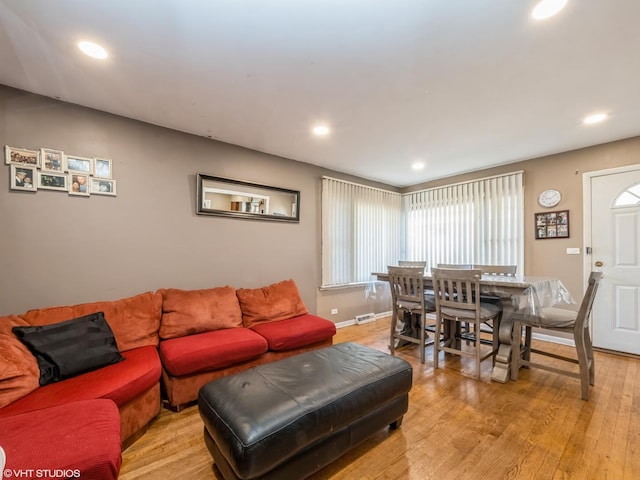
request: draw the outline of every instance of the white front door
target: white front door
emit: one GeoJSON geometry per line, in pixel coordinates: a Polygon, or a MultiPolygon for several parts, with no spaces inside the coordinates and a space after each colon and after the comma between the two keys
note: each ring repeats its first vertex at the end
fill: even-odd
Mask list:
{"type": "Polygon", "coordinates": [[[586,257],[591,259],[590,270],[599,270],[604,273],[595,301],[592,314],[593,342],[595,347],[640,355],[640,165],[631,170],[600,175],[596,172],[591,178],[591,238],[592,254],[586,257]]]}

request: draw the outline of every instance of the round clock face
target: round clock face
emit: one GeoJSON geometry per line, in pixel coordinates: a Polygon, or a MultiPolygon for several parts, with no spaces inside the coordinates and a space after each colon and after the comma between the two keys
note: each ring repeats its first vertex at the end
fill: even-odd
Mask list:
{"type": "Polygon", "coordinates": [[[555,190],[546,190],[539,195],[538,201],[541,206],[546,207],[554,207],[559,203],[561,199],[561,195],[559,191],[555,190]]]}

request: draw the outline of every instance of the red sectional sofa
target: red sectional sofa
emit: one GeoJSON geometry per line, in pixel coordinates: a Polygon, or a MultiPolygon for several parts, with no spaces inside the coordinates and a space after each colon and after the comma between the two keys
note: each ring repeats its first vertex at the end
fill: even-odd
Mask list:
{"type": "Polygon", "coordinates": [[[234,289],[229,286],[211,289],[186,291],[174,289],[160,290],[163,300],[163,312],[160,333],[161,339],[159,349],[162,365],[162,379],[168,406],[176,410],[186,404],[196,401],[199,389],[212,380],[262,364],[313,349],[331,345],[336,332],[335,324],[325,319],[309,314],[293,281],[289,280],[258,289],[234,289]],[[197,323],[188,319],[199,318],[197,323]]]}
{"type": "Polygon", "coordinates": [[[33,469],[34,449],[21,450],[26,445],[37,440],[41,445],[55,445],[56,468],[72,468],[75,457],[80,468],[92,463],[82,450],[65,444],[75,445],[78,441],[95,446],[95,457],[103,470],[102,478],[117,478],[121,461],[113,458],[112,433],[119,420],[119,439],[125,447],[137,438],[161,409],[161,388],[168,406],[174,409],[196,400],[199,388],[213,379],[281,358],[331,344],[336,331],[334,323],[308,313],[292,279],[258,289],[234,289],[230,286],[199,290],[164,289],[114,301],[33,310],[24,314],[0,317],[0,447],[12,446],[6,464],[16,469],[33,469]],[[88,315],[102,311],[122,357],[121,361],[40,387],[41,367],[32,353],[12,332],[12,328],[50,325],[88,315]],[[17,429],[17,425],[38,424],[43,416],[48,418],[47,428],[39,428],[38,439],[29,438],[35,431],[31,428],[17,429]],[[103,418],[103,428],[90,428],[97,416],[103,418]],[[69,417],[85,426],[85,430],[75,428],[69,417]],[[104,414],[91,415],[92,401],[97,412],[104,410],[104,414]],[[111,423],[104,421],[111,409],[111,423]],[[117,406],[117,417],[112,415],[117,406]]]}

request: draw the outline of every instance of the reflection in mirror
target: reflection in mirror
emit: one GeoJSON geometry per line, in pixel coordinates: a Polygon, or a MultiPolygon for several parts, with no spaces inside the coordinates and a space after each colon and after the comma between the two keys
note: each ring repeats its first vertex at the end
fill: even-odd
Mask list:
{"type": "Polygon", "coordinates": [[[197,174],[197,213],[204,215],[231,216],[241,218],[261,219],[275,221],[299,222],[299,210],[300,192],[296,191],[207,175],[203,174],[197,174]]]}

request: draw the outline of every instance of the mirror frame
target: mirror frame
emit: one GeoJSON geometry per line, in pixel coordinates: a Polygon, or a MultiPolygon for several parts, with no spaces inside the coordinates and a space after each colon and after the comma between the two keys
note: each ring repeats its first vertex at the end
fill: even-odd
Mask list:
{"type": "MultiPolygon", "coordinates": [[[[218,216],[257,220],[295,223],[299,223],[300,217],[300,191],[281,188],[250,182],[219,177],[206,174],[197,173],[196,177],[197,181],[196,212],[199,215],[218,216]],[[242,186],[261,189],[268,191],[291,195],[295,196],[296,203],[297,207],[295,216],[274,215],[230,210],[224,210],[208,208],[204,208],[204,182],[213,181],[228,184],[240,190],[242,194],[242,186]]],[[[245,195],[250,196],[255,192],[249,192],[245,195]]]]}

